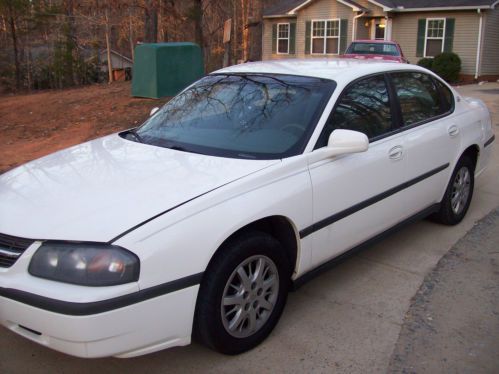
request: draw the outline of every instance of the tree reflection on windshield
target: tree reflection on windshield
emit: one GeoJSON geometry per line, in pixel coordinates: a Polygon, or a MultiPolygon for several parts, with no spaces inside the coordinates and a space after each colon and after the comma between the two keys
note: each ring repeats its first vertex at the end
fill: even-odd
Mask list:
{"type": "Polygon", "coordinates": [[[186,151],[228,157],[251,158],[280,158],[301,153],[313,127],[335,85],[333,81],[308,77],[281,75],[253,75],[249,74],[225,75],[207,76],[174,98],[136,131],[140,139],[146,143],[186,151]]]}

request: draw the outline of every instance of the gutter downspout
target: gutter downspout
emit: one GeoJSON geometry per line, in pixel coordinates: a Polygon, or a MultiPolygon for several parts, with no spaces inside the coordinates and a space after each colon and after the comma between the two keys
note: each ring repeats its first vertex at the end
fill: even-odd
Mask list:
{"type": "Polygon", "coordinates": [[[352,41],[356,40],[356,35],[357,23],[357,19],[364,16],[366,13],[367,12],[363,11],[361,13],[353,17],[353,24],[352,37],[352,41]]]}
{"type": "Polygon", "coordinates": [[[476,66],[474,79],[477,80],[479,76],[480,64],[480,56],[481,52],[482,36],[483,16],[483,14],[480,9],[477,9],[477,13],[478,13],[480,17],[479,20],[479,25],[478,40],[477,47],[476,62],[476,66]]]}

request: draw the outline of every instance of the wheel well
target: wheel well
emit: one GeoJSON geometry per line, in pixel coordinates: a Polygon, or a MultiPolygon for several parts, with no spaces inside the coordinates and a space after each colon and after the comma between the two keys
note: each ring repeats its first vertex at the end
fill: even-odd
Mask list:
{"type": "Polygon", "coordinates": [[[479,147],[476,145],[471,145],[473,146],[469,146],[463,153],[461,157],[466,156],[470,157],[473,162],[475,168],[475,170],[477,165],[479,154],[479,147]]]}
{"type": "Polygon", "coordinates": [[[239,229],[226,239],[217,250],[214,256],[223,248],[225,243],[233,238],[242,234],[247,231],[256,230],[270,234],[280,242],[285,252],[291,266],[291,271],[292,273],[295,269],[298,251],[298,237],[294,227],[290,221],[285,216],[269,216],[251,223],[239,229]]]}

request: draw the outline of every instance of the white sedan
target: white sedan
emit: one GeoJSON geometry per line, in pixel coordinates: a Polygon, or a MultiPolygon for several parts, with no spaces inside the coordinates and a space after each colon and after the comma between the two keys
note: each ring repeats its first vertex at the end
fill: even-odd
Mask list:
{"type": "Polygon", "coordinates": [[[288,291],[348,253],[360,249],[409,222],[429,215],[443,224],[458,224],[467,212],[473,193],[474,179],[486,168],[494,139],[489,112],[481,101],[462,97],[433,73],[417,66],[377,62],[311,59],[243,64],[214,72],[184,90],[137,128],[91,141],[25,164],[0,176],[0,322],[9,329],[39,344],[79,357],[131,357],[190,343],[193,336],[211,348],[230,355],[252,349],[270,334],[283,311],[288,291]]]}

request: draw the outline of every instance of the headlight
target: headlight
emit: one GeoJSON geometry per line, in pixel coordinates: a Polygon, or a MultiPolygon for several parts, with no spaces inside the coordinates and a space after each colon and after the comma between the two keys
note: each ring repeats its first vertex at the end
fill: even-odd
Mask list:
{"type": "Polygon", "coordinates": [[[140,262],[137,256],[121,247],[103,244],[81,243],[66,243],[46,242],[36,251],[31,260],[28,271],[31,275],[47,279],[68,283],[89,286],[112,286],[137,281],[139,277],[140,262]]]}

